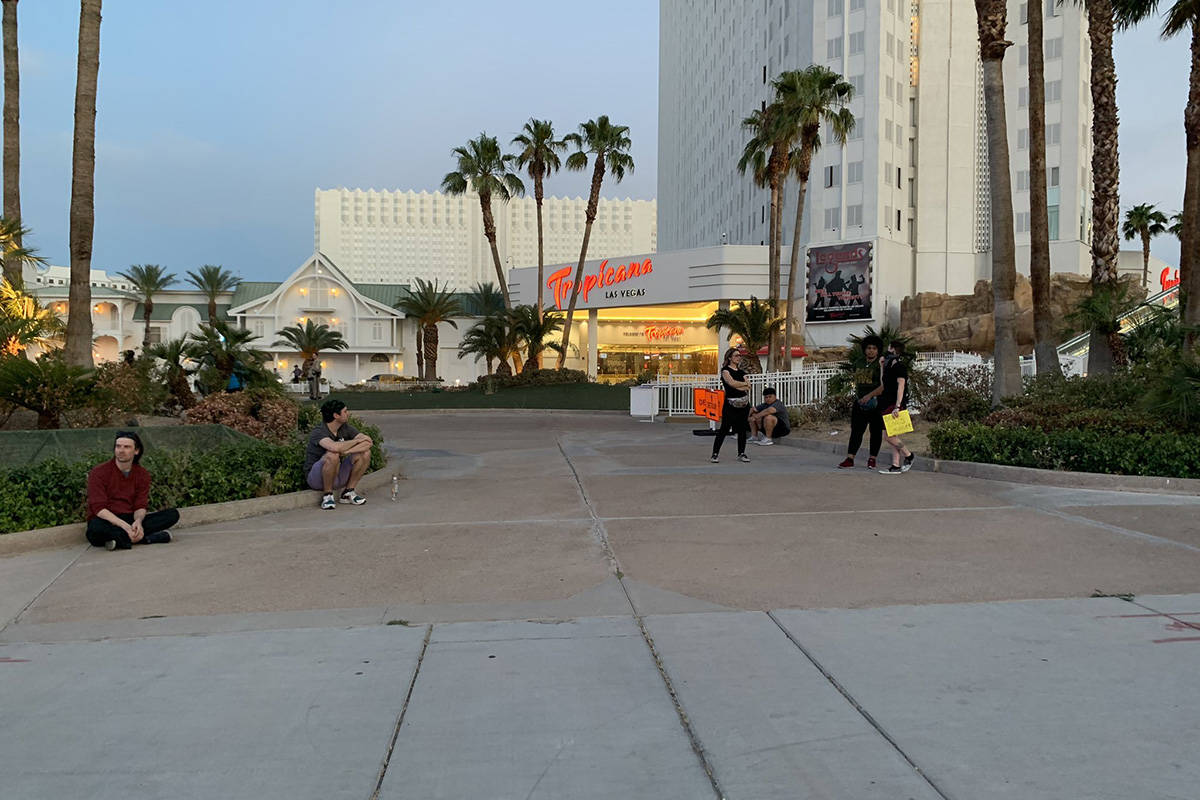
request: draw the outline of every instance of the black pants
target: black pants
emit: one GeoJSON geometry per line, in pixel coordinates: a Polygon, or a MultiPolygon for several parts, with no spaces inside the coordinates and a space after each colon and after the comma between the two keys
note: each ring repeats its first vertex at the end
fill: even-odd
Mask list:
{"type": "Polygon", "coordinates": [[[854,456],[860,448],[865,430],[870,429],[870,435],[869,452],[871,457],[876,457],[880,451],[883,437],[884,429],[883,419],[878,407],[871,409],[864,409],[857,401],[853,404],[851,418],[851,431],[848,448],[848,455],[854,456]]]}
{"type": "Polygon", "coordinates": [[[738,451],[739,455],[745,452],[745,447],[749,426],[748,418],[749,414],[749,406],[738,408],[731,406],[727,403],[723,404],[721,425],[717,432],[712,451],[714,456],[718,455],[725,437],[731,433],[737,433],[738,451]]]}
{"type": "MultiPolygon", "coordinates": [[[[115,540],[121,549],[128,548],[132,544],[125,530],[98,517],[94,517],[88,521],[86,533],[87,540],[94,546],[103,547],[108,540],[115,540]]],[[[176,509],[171,508],[147,514],[143,520],[143,531],[147,534],[165,530],[178,523],[180,516],[176,509]]],[[[134,514],[115,514],[127,523],[133,523],[134,514]]]]}

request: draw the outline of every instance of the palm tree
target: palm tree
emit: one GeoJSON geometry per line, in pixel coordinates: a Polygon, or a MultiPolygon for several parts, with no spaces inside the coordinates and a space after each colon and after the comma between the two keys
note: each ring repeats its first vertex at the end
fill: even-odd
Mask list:
{"type": "Polygon", "coordinates": [[[97,84],[98,80],[101,13],[101,0],[81,0],[74,124],[71,197],[69,215],[70,280],[68,321],[64,353],[67,363],[88,368],[93,367],[90,279],[94,221],[95,129],[97,84]]]}
{"type": "Polygon", "coordinates": [[[482,357],[485,361],[488,376],[493,374],[493,363],[499,362],[494,374],[508,376],[512,374],[512,368],[508,360],[516,346],[516,339],[513,328],[504,312],[485,317],[464,332],[459,348],[459,358],[474,354],[476,363],[482,357]]]}
{"type": "Polygon", "coordinates": [[[757,355],[758,351],[771,340],[772,335],[779,331],[784,318],[777,316],[770,303],[764,303],[752,296],[749,305],[739,300],[736,307],[731,309],[719,309],[712,314],[706,322],[706,327],[710,329],[729,328],[731,341],[734,335],[740,337],[750,356],[750,372],[761,374],[762,370],[757,355]]]}
{"type": "Polygon", "coordinates": [[[526,358],[521,370],[522,374],[530,374],[539,368],[541,355],[547,348],[557,350],[560,345],[546,341],[561,327],[563,320],[562,316],[552,311],[547,311],[539,315],[539,309],[531,305],[519,305],[512,310],[510,317],[512,326],[526,350],[526,358]]]}
{"type": "Polygon", "coordinates": [[[1144,288],[1149,285],[1148,268],[1150,254],[1151,238],[1167,232],[1168,218],[1164,213],[1156,209],[1153,204],[1140,204],[1129,209],[1126,213],[1122,228],[1122,235],[1127,242],[1139,237],[1142,243],[1144,267],[1142,283],[1144,288]]]}
{"type": "Polygon", "coordinates": [[[208,302],[208,314],[209,324],[217,322],[217,299],[220,294],[235,289],[240,279],[233,273],[224,269],[219,265],[203,265],[197,272],[187,271],[188,282],[205,294],[208,302]]]}
{"type": "Polygon", "coordinates": [[[153,296],[177,281],[174,273],[167,273],[161,266],[152,264],[145,265],[132,265],[128,271],[123,271],[116,273],[129,281],[140,295],[143,303],[144,333],[142,348],[144,354],[150,345],[150,324],[152,312],[154,307],[153,296]]]}
{"type": "MultiPolygon", "coordinates": [[[[4,140],[3,159],[3,217],[12,220],[21,220],[20,185],[19,175],[20,171],[19,72],[17,9],[17,0],[3,0],[2,25],[4,80],[3,135],[4,140]]],[[[20,265],[12,266],[4,261],[4,274],[11,280],[20,274],[20,265]]],[[[18,237],[17,247],[22,243],[18,237]]]]}
{"type": "Polygon", "coordinates": [[[471,316],[486,317],[506,311],[503,296],[492,282],[479,282],[468,292],[462,298],[463,312],[471,316]]]}
{"type": "MultiPolygon", "coordinates": [[[[780,105],[775,103],[753,112],[741,124],[752,133],[736,166],[742,174],[750,170],[755,184],[760,187],[767,187],[770,191],[768,290],[768,301],[776,311],[779,307],[782,241],[781,237],[784,183],[790,167],[793,131],[788,131],[779,121],[780,105]]],[[[767,355],[768,370],[774,371],[777,347],[773,333],[767,355]]]]}
{"type": "Polygon", "coordinates": [[[15,286],[24,287],[23,268],[26,264],[34,265],[45,264],[46,260],[37,254],[36,249],[24,245],[24,239],[30,235],[30,230],[22,226],[19,219],[0,216],[0,258],[3,262],[4,268],[3,277],[15,286]]]}
{"type": "Polygon", "coordinates": [[[1028,26],[1028,110],[1029,130],[1031,241],[1030,272],[1034,322],[1034,347],[1036,371],[1040,375],[1062,375],[1055,339],[1054,319],[1050,304],[1050,272],[1048,202],[1046,171],[1045,108],[1043,13],[1042,0],[1030,0],[1027,10],[1028,26]]]}
{"type": "Polygon", "coordinates": [[[259,338],[248,330],[232,326],[224,321],[217,320],[208,324],[201,323],[197,331],[188,334],[185,354],[189,358],[215,370],[222,389],[228,385],[230,377],[239,365],[258,366],[271,358],[267,353],[250,346],[251,342],[259,338]]]}
{"type": "Polygon", "coordinates": [[[446,175],[442,182],[442,190],[451,195],[462,195],[470,189],[476,192],[479,197],[484,227],[484,232],[489,244],[500,290],[504,298],[505,308],[511,308],[508,286],[497,247],[495,222],[492,210],[492,200],[495,196],[505,203],[513,196],[521,196],[524,192],[524,186],[518,175],[509,168],[516,157],[503,154],[496,138],[487,136],[486,132],[482,132],[478,138],[468,141],[465,146],[455,148],[452,152],[457,160],[457,170],[446,175]]]}
{"type": "Polygon", "coordinates": [[[990,172],[990,190],[992,233],[992,274],[995,332],[992,405],[999,406],[1003,398],[1021,394],[1022,388],[1015,324],[1016,312],[1014,295],[1016,278],[1015,257],[1015,239],[1004,97],[1003,58],[1011,43],[1005,40],[1007,13],[1005,0],[975,0],[983,78],[990,172]]]}
{"type": "Polygon", "coordinates": [[[1181,240],[1182,238],[1183,216],[1181,212],[1176,212],[1170,216],[1170,225],[1167,231],[1181,240]]]}
{"type": "Polygon", "coordinates": [[[197,403],[186,376],[191,372],[184,363],[188,356],[188,342],[186,337],[153,344],[143,352],[150,357],[163,360],[166,365],[166,379],[169,392],[183,409],[191,408],[197,403]]]}
{"type": "Polygon", "coordinates": [[[783,369],[790,372],[792,365],[791,346],[795,335],[803,342],[803,319],[798,319],[795,314],[799,256],[803,248],[800,235],[813,156],[822,144],[820,133],[822,124],[828,124],[837,145],[844,145],[855,125],[855,118],[846,105],[853,98],[853,87],[837,73],[823,66],[813,65],[804,70],[784,72],[774,82],[781,125],[793,131],[791,139],[800,145],[788,158],[799,183],[791,252],[784,330],[783,369]]]}
{"type": "Polygon", "coordinates": [[[36,345],[44,351],[50,348],[52,342],[63,335],[65,326],[53,309],[40,303],[37,298],[25,291],[22,282],[13,283],[6,278],[0,280],[0,355],[19,355],[28,345],[36,345]]]}
{"type": "Polygon", "coordinates": [[[415,288],[408,288],[405,295],[394,306],[416,321],[421,338],[417,348],[423,351],[420,377],[425,380],[437,380],[437,364],[439,337],[437,324],[445,322],[456,328],[455,318],[463,315],[460,301],[448,287],[440,286],[436,278],[432,283],[421,278],[415,278],[415,288]]]}
{"type": "Polygon", "coordinates": [[[348,349],[349,345],[340,332],[332,329],[327,324],[314,324],[313,320],[306,318],[304,326],[298,324],[286,327],[276,332],[282,339],[273,343],[272,347],[289,347],[299,352],[303,356],[302,369],[302,378],[307,380],[313,365],[317,360],[321,351],[330,350],[339,351],[348,349]]]}
{"type": "Polygon", "coordinates": [[[515,155],[515,162],[518,167],[526,169],[534,184],[538,240],[538,263],[536,305],[538,316],[542,316],[542,288],[544,284],[544,253],[543,220],[544,177],[560,169],[561,163],[558,153],[566,150],[566,143],[555,139],[552,122],[531,118],[524,126],[521,133],[512,139],[512,144],[520,145],[522,149],[515,155]]]}
{"type": "MultiPolygon", "coordinates": [[[[628,126],[613,125],[606,114],[580,124],[578,133],[566,134],[563,142],[577,149],[567,157],[566,166],[570,171],[581,171],[587,168],[590,155],[593,165],[590,194],[585,213],[585,227],[579,260],[571,290],[571,296],[563,327],[563,335],[556,368],[563,369],[567,354],[573,318],[581,285],[592,227],[597,215],[600,192],[606,170],[612,173],[615,182],[619,183],[627,172],[632,174],[635,164],[628,151],[631,146],[628,126]]],[[[539,297],[542,290],[540,285],[538,291],[539,297]]]]}

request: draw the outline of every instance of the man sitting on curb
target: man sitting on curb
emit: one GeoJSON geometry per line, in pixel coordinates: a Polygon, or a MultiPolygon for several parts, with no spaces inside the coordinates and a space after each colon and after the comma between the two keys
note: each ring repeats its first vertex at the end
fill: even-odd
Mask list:
{"type": "Polygon", "coordinates": [[[144,448],[138,433],[121,431],[116,434],[114,445],[114,458],[93,468],[87,475],[87,520],[86,537],[92,545],[110,550],[131,548],[134,543],[152,544],[171,542],[169,528],[179,521],[179,512],[173,508],[147,514],[151,474],[139,464],[144,448]]]}
{"type": "Polygon", "coordinates": [[[787,409],[777,397],[776,389],[772,387],[766,387],[763,391],[764,402],[756,406],[749,416],[749,420],[751,435],[749,440],[759,445],[774,445],[774,440],[786,436],[790,431],[787,409]]]}
{"type": "Polygon", "coordinates": [[[356,483],[365,473],[370,461],[370,451],[374,441],[348,424],[349,411],[344,402],[330,398],[321,407],[323,424],[317,426],[310,434],[306,452],[305,471],[309,487],[323,492],[322,510],[335,509],[334,489],[344,487],[339,502],[361,505],[367,500],[355,491],[356,483]]]}

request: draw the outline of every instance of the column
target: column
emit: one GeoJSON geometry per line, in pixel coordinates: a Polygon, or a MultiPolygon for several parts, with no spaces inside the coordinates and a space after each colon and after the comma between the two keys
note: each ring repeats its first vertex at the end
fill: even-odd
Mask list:
{"type": "Polygon", "coordinates": [[[598,374],[598,310],[594,308],[588,310],[588,340],[587,363],[587,372],[589,379],[595,381],[598,374]]]}
{"type": "MultiPolygon", "coordinates": [[[[725,351],[730,346],[729,337],[732,333],[728,327],[722,326],[717,329],[717,362],[719,366],[725,351]]],[[[718,300],[718,309],[724,311],[728,311],[730,307],[730,300],[718,300]]]]}

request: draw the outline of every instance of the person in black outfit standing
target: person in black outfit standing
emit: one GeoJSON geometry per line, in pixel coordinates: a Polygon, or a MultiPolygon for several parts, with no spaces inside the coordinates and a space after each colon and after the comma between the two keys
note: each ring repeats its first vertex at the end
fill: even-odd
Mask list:
{"type": "Polygon", "coordinates": [[[731,433],[737,433],[738,460],[744,462],[751,461],[745,453],[745,448],[749,426],[749,385],[746,381],[744,372],[737,348],[729,348],[725,353],[720,374],[725,398],[722,410],[721,425],[717,432],[710,461],[718,464],[720,449],[726,436],[731,433]]]}
{"type": "Polygon", "coordinates": [[[877,456],[881,447],[884,430],[884,424],[879,408],[879,397],[884,390],[880,376],[882,341],[878,336],[871,335],[863,338],[860,343],[867,365],[855,376],[856,401],[851,410],[851,430],[846,458],[838,465],[839,469],[854,468],[854,459],[861,445],[864,432],[869,428],[870,432],[868,469],[875,469],[877,456]]]}
{"type": "MultiPolygon", "coordinates": [[[[883,407],[882,414],[889,414],[898,418],[900,411],[908,408],[908,369],[903,357],[905,348],[902,341],[893,340],[889,345],[883,368],[883,392],[879,403],[883,407]]],[[[899,474],[909,471],[914,461],[914,455],[902,442],[898,436],[888,436],[887,440],[893,449],[893,465],[888,469],[879,469],[880,474],[899,474]]]]}

